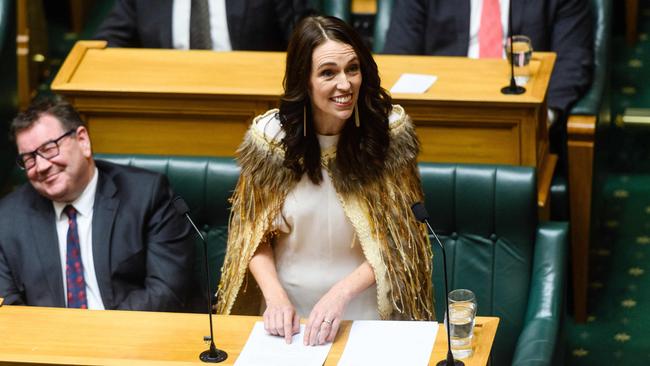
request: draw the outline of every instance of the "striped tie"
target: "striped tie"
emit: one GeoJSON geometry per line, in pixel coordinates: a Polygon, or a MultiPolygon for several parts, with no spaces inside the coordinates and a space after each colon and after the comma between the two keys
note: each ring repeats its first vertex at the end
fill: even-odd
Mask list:
{"type": "Polygon", "coordinates": [[[64,211],[68,217],[67,247],[66,268],[67,300],[69,308],[78,308],[87,309],[86,286],[84,278],[84,270],[81,260],[79,238],[77,226],[77,212],[73,206],[69,205],[65,207],[64,211]]]}
{"type": "Polygon", "coordinates": [[[502,41],[503,33],[501,19],[499,0],[484,0],[481,15],[481,20],[479,32],[479,58],[502,58],[502,41]]]}

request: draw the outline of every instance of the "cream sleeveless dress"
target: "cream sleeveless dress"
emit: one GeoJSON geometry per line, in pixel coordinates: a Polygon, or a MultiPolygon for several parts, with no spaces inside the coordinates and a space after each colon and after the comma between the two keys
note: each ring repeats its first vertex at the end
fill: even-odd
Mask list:
{"type": "MultiPolygon", "coordinates": [[[[313,184],[305,174],[293,190],[289,192],[280,214],[275,221],[275,226],[279,233],[275,240],[273,248],[276,266],[280,281],[301,318],[307,318],[315,304],[333,285],[348,275],[364,262],[365,258],[352,225],[345,213],[326,169],[322,168],[323,181],[318,185],[313,184]]],[[[350,301],[342,319],[358,320],[363,319],[380,319],[377,307],[377,286],[373,284],[350,301]]],[[[322,157],[328,157],[335,153],[338,135],[330,136],[318,135],[322,157]]]]}

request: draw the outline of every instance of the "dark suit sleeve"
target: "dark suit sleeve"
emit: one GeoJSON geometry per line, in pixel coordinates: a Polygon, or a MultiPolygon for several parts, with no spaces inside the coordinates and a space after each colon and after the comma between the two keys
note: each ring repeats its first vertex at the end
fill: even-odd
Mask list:
{"type": "Polygon", "coordinates": [[[275,13],[277,14],[277,18],[278,24],[282,32],[284,44],[288,44],[291,34],[295,26],[305,14],[306,15],[308,12],[307,8],[303,1],[293,0],[274,0],[275,13]]]}
{"type": "Polygon", "coordinates": [[[137,27],[137,15],[135,0],[116,0],[114,7],[107,17],[100,26],[94,38],[107,41],[109,47],[141,47],[137,27]]]}
{"type": "Polygon", "coordinates": [[[579,99],[591,83],[593,68],[593,17],[588,0],[559,0],[558,6],[556,7],[550,42],[552,51],[557,53],[557,58],[550,82],[548,96],[548,106],[561,112],[564,117],[570,106],[579,99]]]}
{"type": "Polygon", "coordinates": [[[165,176],[157,176],[149,202],[149,207],[143,230],[143,238],[146,249],[146,276],[144,280],[144,288],[131,291],[117,307],[119,309],[165,311],[176,311],[184,308],[192,273],[192,265],[194,252],[190,234],[190,227],[186,220],[174,209],[172,202],[174,196],[165,176]]]}
{"type": "Polygon", "coordinates": [[[20,305],[24,305],[25,303],[23,296],[17,287],[6,257],[2,243],[0,243],[0,297],[4,297],[4,304],[20,305]]]}
{"type": "Polygon", "coordinates": [[[392,13],[391,20],[388,32],[386,36],[386,41],[383,53],[390,54],[420,54],[424,53],[424,46],[427,17],[426,0],[401,0],[395,1],[392,13]]]}

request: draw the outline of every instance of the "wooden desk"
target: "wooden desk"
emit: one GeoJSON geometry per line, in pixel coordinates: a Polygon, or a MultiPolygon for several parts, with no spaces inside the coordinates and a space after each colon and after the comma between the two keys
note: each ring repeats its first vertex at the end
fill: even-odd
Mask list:
{"type": "MultiPolygon", "coordinates": [[[[68,97],[89,123],[95,152],[229,156],[233,155],[253,117],[277,105],[281,93],[285,54],[265,52],[230,52],[128,49],[106,48],[104,41],[80,41],[73,47],[52,84],[52,90],[68,97]]],[[[508,69],[506,60],[478,60],[459,57],[406,56],[376,55],[384,88],[389,89],[403,72],[436,74],[439,80],[424,94],[394,94],[394,101],[404,106],[415,122],[422,145],[421,161],[471,163],[490,163],[532,166],[538,168],[539,204],[547,214],[550,182],[556,159],[548,151],[546,91],[555,59],[554,53],[535,53],[531,62],[532,76],[524,95],[507,96],[500,93],[500,88],[508,83],[508,69]]]]}
{"type": "MultiPolygon", "coordinates": [[[[203,336],[209,334],[207,315],[195,314],[115,311],[92,311],[72,309],[27,307],[21,306],[2,306],[0,310],[0,327],[3,331],[3,338],[0,344],[0,363],[7,365],[44,364],[97,365],[147,365],[162,364],[169,365],[202,364],[197,355],[208,347],[203,342],[203,336]]],[[[233,365],[243,347],[255,322],[262,319],[258,317],[231,316],[215,316],[215,342],[218,347],[226,351],[230,357],[221,365],[233,365]]],[[[500,319],[489,317],[478,317],[477,323],[474,355],[464,361],[467,366],[486,365],[500,319]]],[[[351,323],[344,321],[339,335],[333,344],[325,365],[336,365],[344,349],[351,323]]],[[[439,327],[435,345],[431,357],[430,365],[434,365],[446,356],[446,333],[443,327],[439,327]]]]}

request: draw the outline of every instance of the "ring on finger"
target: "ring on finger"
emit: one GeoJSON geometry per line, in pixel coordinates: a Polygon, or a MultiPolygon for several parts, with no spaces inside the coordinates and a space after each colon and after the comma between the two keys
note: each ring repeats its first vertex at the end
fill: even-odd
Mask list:
{"type": "Polygon", "coordinates": [[[332,320],[325,319],[324,318],[323,323],[329,324],[327,325],[332,325],[332,320]]]}

